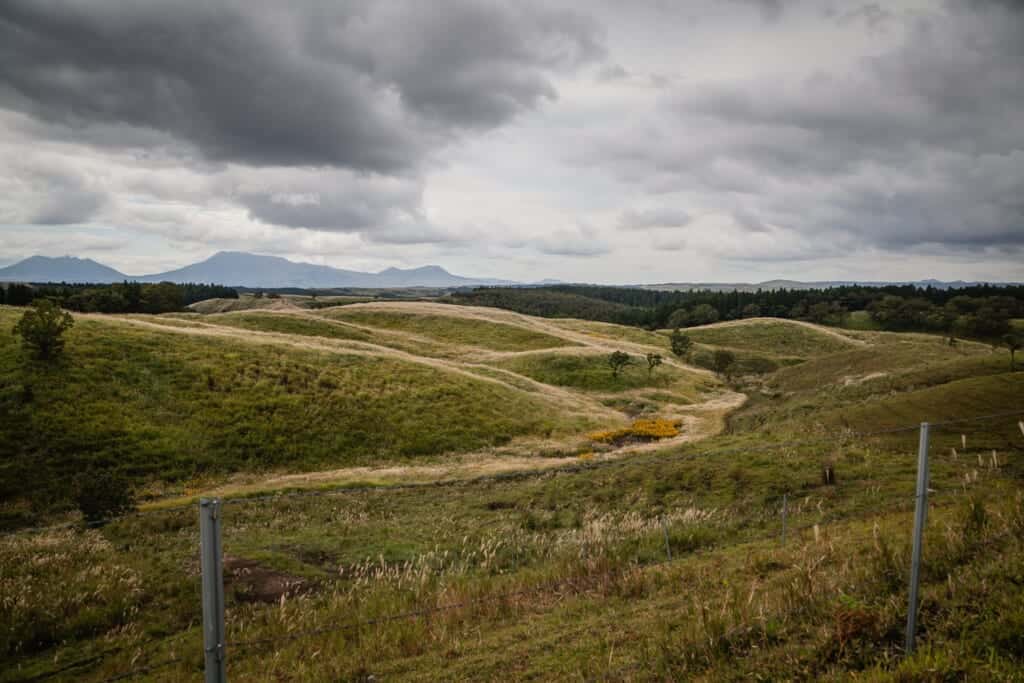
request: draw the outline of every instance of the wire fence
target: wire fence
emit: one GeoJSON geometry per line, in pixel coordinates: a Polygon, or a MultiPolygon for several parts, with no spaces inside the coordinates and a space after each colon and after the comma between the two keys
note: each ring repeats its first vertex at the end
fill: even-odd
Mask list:
{"type": "MultiPolygon", "coordinates": [[[[470,609],[512,604],[521,600],[549,595],[566,590],[578,593],[613,576],[642,571],[718,551],[719,546],[711,545],[673,556],[666,528],[666,558],[618,566],[603,573],[583,575],[540,584],[533,588],[508,591],[482,598],[463,600],[356,620],[350,618],[333,620],[312,628],[252,639],[227,640],[223,632],[218,635],[219,653],[229,649],[240,659],[260,654],[261,648],[348,631],[356,631],[393,622],[470,609]]],[[[309,491],[291,491],[279,494],[242,497],[223,501],[232,505],[313,497],[345,495],[368,491],[389,491],[457,486],[469,486],[557,474],[576,473],[616,465],[625,465],[630,461],[610,459],[536,471],[497,474],[470,479],[437,482],[355,487],[309,491]]],[[[763,453],[828,444],[855,442],[869,438],[919,430],[920,424],[861,432],[846,431],[841,434],[752,446],[739,446],[709,451],[661,454],[659,460],[716,458],[729,455],[763,453]]],[[[168,644],[196,633],[192,629],[169,636],[150,639],[142,643],[111,648],[64,664],[52,670],[21,680],[25,683],[47,680],[98,665],[103,661],[131,650],[138,651],[132,661],[154,655],[168,644]]],[[[782,543],[787,533],[797,535],[814,528],[816,537],[820,529],[835,525],[846,525],[862,516],[847,514],[832,520],[821,517],[813,522],[786,527],[785,511],[782,507],[782,543]]],[[[152,673],[182,663],[182,657],[173,656],[115,674],[102,682],[124,680],[152,673]]],[[[938,429],[1010,417],[1020,418],[1024,413],[1023,408],[978,416],[946,420],[930,425],[938,429]]],[[[130,518],[172,513],[195,508],[195,502],[185,504],[139,511],[120,518],[89,521],[85,526],[96,527],[130,518]]],[[[17,530],[16,534],[35,533],[80,526],[80,521],[17,530]]],[[[967,485],[928,491],[932,497],[967,492],[967,485]]],[[[890,507],[883,511],[869,509],[863,519],[894,512],[890,507]]],[[[998,469],[1000,465],[993,454],[990,469],[998,469]]],[[[955,447],[949,457],[955,461],[958,457],[955,447]]],[[[1024,420],[1017,423],[1024,437],[1024,420]]],[[[768,514],[781,512],[776,505],[768,514]]],[[[203,628],[204,636],[209,634],[208,624],[203,628]]],[[[207,667],[210,653],[207,645],[207,667]]],[[[946,458],[945,452],[935,455],[946,458]]]]}

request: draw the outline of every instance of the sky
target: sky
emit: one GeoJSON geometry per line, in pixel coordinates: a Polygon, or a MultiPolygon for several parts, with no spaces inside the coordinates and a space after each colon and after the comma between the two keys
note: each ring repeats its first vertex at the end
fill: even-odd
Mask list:
{"type": "Polygon", "coordinates": [[[604,283],[857,279],[1024,280],[1024,2],[1002,0],[887,2],[768,0],[553,0],[530,2],[471,0],[175,0],[4,0],[0,5],[0,265],[35,254],[87,256],[130,274],[153,273],[201,260],[220,250],[247,251],[360,270],[439,264],[458,274],[535,281],[543,278],[604,283]]]}

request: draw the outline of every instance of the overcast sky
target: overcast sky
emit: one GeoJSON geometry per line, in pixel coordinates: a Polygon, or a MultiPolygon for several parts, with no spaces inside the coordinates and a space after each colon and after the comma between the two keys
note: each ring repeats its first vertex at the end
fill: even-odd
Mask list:
{"type": "Polygon", "coordinates": [[[0,264],[34,254],[88,256],[132,274],[175,268],[222,250],[243,250],[364,270],[439,264],[459,274],[533,280],[547,277],[596,282],[755,281],[769,278],[1024,280],[1024,4],[1013,0],[881,3],[770,0],[607,0],[554,2],[266,0],[3,0],[0,4],[0,264]]]}

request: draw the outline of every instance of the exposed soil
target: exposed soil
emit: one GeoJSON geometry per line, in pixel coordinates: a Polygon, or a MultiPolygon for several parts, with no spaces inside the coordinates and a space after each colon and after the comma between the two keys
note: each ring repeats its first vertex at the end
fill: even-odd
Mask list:
{"type": "Polygon", "coordinates": [[[244,602],[278,603],[284,595],[290,597],[310,589],[309,585],[304,579],[271,569],[261,565],[255,560],[230,556],[225,556],[223,563],[226,590],[232,591],[237,599],[244,602]]]}

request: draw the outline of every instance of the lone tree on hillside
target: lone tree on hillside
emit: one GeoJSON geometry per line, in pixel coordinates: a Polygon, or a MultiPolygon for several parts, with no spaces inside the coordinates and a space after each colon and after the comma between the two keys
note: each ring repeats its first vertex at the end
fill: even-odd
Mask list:
{"type": "Polygon", "coordinates": [[[613,377],[617,378],[622,369],[633,362],[631,357],[626,353],[619,351],[615,351],[608,357],[608,363],[612,370],[613,377]]]}
{"type": "Polygon", "coordinates": [[[670,337],[670,342],[672,353],[682,359],[687,357],[692,347],[692,339],[681,331],[678,327],[672,333],[670,337]]]}
{"type": "Polygon", "coordinates": [[[729,377],[735,365],[736,357],[732,352],[720,349],[715,352],[713,358],[713,369],[716,373],[725,377],[729,377]]]}
{"type": "Polygon", "coordinates": [[[33,302],[31,308],[27,310],[13,328],[13,333],[21,336],[23,345],[30,350],[36,358],[46,360],[55,357],[63,350],[64,342],[62,336],[65,331],[73,326],[74,320],[70,314],[62,310],[50,299],[38,299],[33,302]]]}
{"type": "Polygon", "coordinates": [[[663,364],[663,358],[660,354],[654,353],[648,353],[646,356],[648,371],[648,378],[650,379],[655,368],[663,364]]]}
{"type": "Polygon", "coordinates": [[[1015,353],[1024,346],[1024,340],[1020,334],[1011,333],[1003,336],[1003,342],[1009,351],[1011,358],[1011,371],[1015,371],[1015,353]]]}

